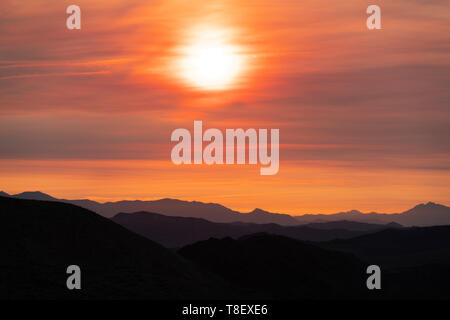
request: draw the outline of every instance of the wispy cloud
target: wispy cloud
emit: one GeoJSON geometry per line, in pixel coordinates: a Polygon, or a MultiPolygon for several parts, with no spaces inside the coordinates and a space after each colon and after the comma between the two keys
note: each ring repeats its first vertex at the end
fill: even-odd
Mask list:
{"type": "Polygon", "coordinates": [[[0,76],[0,80],[19,79],[29,78],[50,77],[65,77],[76,76],[97,75],[108,74],[112,72],[108,71],[93,71],[91,72],[74,72],[52,73],[41,73],[25,74],[6,76],[0,76]]]}

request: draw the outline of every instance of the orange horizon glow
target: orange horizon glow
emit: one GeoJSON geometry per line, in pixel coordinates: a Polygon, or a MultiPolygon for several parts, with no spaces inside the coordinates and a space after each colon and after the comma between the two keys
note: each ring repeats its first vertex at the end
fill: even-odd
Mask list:
{"type": "Polygon", "coordinates": [[[448,44],[450,3],[439,2],[381,1],[383,30],[368,31],[365,25],[367,1],[353,0],[334,4],[324,0],[300,2],[292,1],[239,1],[235,0],[134,2],[123,0],[77,1],[82,10],[82,30],[70,31],[64,27],[65,5],[43,0],[25,4],[17,0],[5,0],[0,3],[0,11],[8,13],[8,23],[2,25],[0,53],[0,188],[9,193],[38,190],[59,198],[87,198],[100,201],[170,198],[218,203],[246,213],[257,207],[268,211],[293,214],[342,212],[355,209],[365,212],[402,212],[422,202],[450,203],[450,148],[448,102],[450,98],[450,51],[448,44]],[[202,120],[206,129],[280,128],[280,166],[278,175],[261,177],[258,166],[223,165],[175,166],[170,160],[170,133],[177,128],[192,129],[193,120],[202,120]]]}
{"type": "Polygon", "coordinates": [[[88,199],[100,202],[127,200],[155,200],[165,198],[221,204],[231,209],[243,212],[249,212],[256,208],[272,212],[295,215],[310,214],[329,214],[354,210],[365,212],[398,213],[405,211],[421,203],[433,202],[448,205],[447,193],[430,184],[438,184],[445,188],[450,187],[449,177],[444,175],[437,179],[435,175],[424,170],[416,174],[413,181],[428,187],[410,187],[411,179],[408,170],[386,170],[362,168],[356,169],[353,177],[349,177],[347,169],[338,164],[292,163],[285,163],[283,171],[267,180],[259,175],[256,167],[240,165],[218,167],[203,165],[196,166],[182,165],[173,170],[173,163],[166,161],[131,160],[46,160],[36,161],[2,160],[0,171],[3,182],[0,190],[12,194],[28,191],[40,191],[61,199],[88,199]],[[1,168],[17,168],[14,173],[1,168]],[[404,190],[408,190],[408,197],[404,197],[404,190]],[[284,183],[289,176],[291,184],[284,183]],[[323,193],[328,195],[325,203],[323,197],[323,193]],[[389,199],[380,203],[377,199],[389,199]],[[304,199],[301,203],[295,199],[304,199]],[[182,180],[176,178],[183,175],[182,180]]]}

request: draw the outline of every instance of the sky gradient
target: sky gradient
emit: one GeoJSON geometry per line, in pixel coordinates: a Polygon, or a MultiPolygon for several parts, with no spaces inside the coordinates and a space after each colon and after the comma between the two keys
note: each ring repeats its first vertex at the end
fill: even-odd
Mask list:
{"type": "Polygon", "coordinates": [[[396,212],[405,210],[420,202],[450,204],[450,2],[441,0],[360,1],[354,0],[337,3],[322,1],[174,1],[170,0],[152,1],[76,1],[82,11],[82,30],[67,30],[65,9],[72,1],[37,0],[26,4],[22,1],[2,0],[0,9],[0,188],[9,193],[36,189],[64,199],[87,198],[101,201],[125,199],[153,199],[166,197],[220,203],[233,209],[247,211],[257,207],[272,211],[294,213],[329,213],[352,209],[365,211],[396,212]],[[259,176],[259,165],[174,166],[170,158],[170,133],[177,128],[193,129],[193,120],[202,120],[205,128],[280,128],[280,169],[276,176],[259,176]],[[183,48],[210,31],[220,31],[244,61],[242,69],[231,86],[224,90],[203,90],[186,81],[176,62],[183,56],[183,48]],[[378,4],[382,11],[382,30],[367,30],[365,10],[369,4],[378,4]]]}

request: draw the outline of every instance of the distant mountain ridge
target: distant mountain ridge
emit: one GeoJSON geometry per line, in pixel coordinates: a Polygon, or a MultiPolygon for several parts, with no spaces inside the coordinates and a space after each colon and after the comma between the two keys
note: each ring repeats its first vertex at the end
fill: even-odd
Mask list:
{"type": "Polygon", "coordinates": [[[333,214],[307,214],[300,216],[296,216],[296,219],[302,223],[319,222],[326,222],[344,220],[369,223],[389,223],[391,222],[398,223],[404,226],[423,226],[446,225],[450,225],[450,207],[449,207],[431,202],[424,204],[420,204],[408,210],[401,213],[393,213],[389,214],[373,212],[365,213],[355,210],[333,214]]]}
{"type": "Polygon", "coordinates": [[[121,212],[128,213],[143,211],[151,212],[155,212],[169,216],[202,218],[210,221],[223,223],[232,222],[265,223],[274,223],[282,225],[297,225],[300,223],[291,215],[266,212],[260,209],[256,209],[248,213],[243,213],[235,211],[216,203],[206,203],[195,201],[186,201],[166,198],[157,200],[148,201],[134,200],[127,200],[112,202],[101,203],[87,199],[77,200],[58,199],[38,191],[33,192],[25,192],[14,195],[3,194],[12,198],[63,202],[73,204],[93,211],[106,217],[111,217],[121,212]]]}
{"type": "Polygon", "coordinates": [[[307,225],[291,226],[283,226],[276,224],[230,223],[217,223],[198,218],[178,217],[167,216],[155,213],[141,212],[135,213],[120,213],[110,219],[111,220],[134,232],[163,245],[164,246],[174,248],[183,246],[211,238],[221,238],[230,237],[236,239],[245,235],[260,233],[265,233],[284,236],[299,240],[310,241],[327,241],[335,239],[345,239],[354,237],[368,233],[402,226],[393,224],[381,225],[374,225],[356,222],[341,221],[334,223],[320,223],[307,225]]]}
{"type": "Polygon", "coordinates": [[[387,214],[374,212],[365,213],[355,210],[331,214],[307,214],[295,216],[286,214],[268,212],[261,209],[255,209],[249,213],[244,213],[230,209],[222,205],[214,203],[206,203],[195,201],[186,201],[168,198],[148,201],[134,200],[101,203],[87,199],[75,200],[58,199],[38,191],[12,195],[2,192],[3,196],[8,196],[16,198],[64,202],[74,204],[98,213],[106,217],[112,217],[120,212],[129,213],[144,211],[149,212],[154,212],[169,216],[202,218],[210,221],[223,223],[236,222],[255,223],[264,224],[273,223],[285,226],[291,226],[311,223],[340,221],[344,220],[372,224],[385,224],[393,222],[406,226],[417,226],[450,225],[450,207],[430,202],[418,205],[404,212],[387,214]]]}

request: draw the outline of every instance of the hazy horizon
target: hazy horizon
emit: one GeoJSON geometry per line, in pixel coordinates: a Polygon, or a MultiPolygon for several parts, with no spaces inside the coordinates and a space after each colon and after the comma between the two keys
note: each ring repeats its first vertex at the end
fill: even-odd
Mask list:
{"type": "Polygon", "coordinates": [[[256,205],[250,209],[239,209],[227,206],[222,203],[213,201],[201,201],[194,199],[187,199],[168,197],[153,198],[149,197],[145,198],[127,198],[127,197],[116,199],[105,200],[92,198],[88,196],[77,198],[71,198],[63,196],[59,196],[40,190],[27,190],[16,192],[8,192],[0,188],[0,192],[4,192],[11,196],[29,192],[32,193],[42,193],[57,199],[72,200],[91,200],[102,204],[110,202],[125,201],[154,201],[167,199],[172,200],[177,200],[189,202],[200,202],[206,204],[216,204],[224,206],[231,210],[243,213],[248,213],[258,209],[273,213],[285,214],[293,216],[299,216],[311,214],[313,215],[324,214],[329,214],[344,213],[352,211],[358,211],[364,214],[372,213],[389,214],[395,214],[402,213],[419,205],[431,203],[448,207],[449,205],[445,203],[440,203],[430,200],[412,204],[411,206],[396,212],[384,212],[377,210],[363,211],[356,208],[346,209],[330,212],[321,212],[320,210],[313,212],[283,212],[278,210],[272,211],[256,205]]]}

